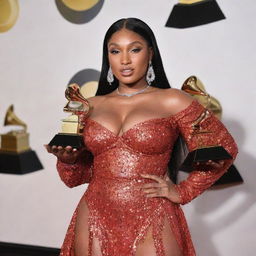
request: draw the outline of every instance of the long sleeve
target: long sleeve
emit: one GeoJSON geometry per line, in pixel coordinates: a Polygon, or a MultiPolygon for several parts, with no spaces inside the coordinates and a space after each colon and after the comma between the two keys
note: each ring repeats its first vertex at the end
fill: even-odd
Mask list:
{"type": "Polygon", "coordinates": [[[77,162],[73,164],[69,164],[62,162],[59,160],[57,160],[57,170],[61,179],[67,186],[71,188],[85,183],[89,183],[92,177],[93,173],[93,158],[92,154],[88,151],[84,151],[83,153],[77,161],[77,162]]]}
{"type": "Polygon", "coordinates": [[[201,114],[206,109],[195,100],[188,106],[188,107],[174,116],[175,121],[181,135],[184,139],[188,147],[189,151],[191,151],[197,148],[199,139],[203,146],[207,146],[218,145],[223,146],[232,157],[232,159],[224,160],[224,165],[220,168],[214,168],[209,170],[208,165],[205,171],[203,165],[190,173],[187,179],[181,182],[177,185],[175,185],[181,199],[181,204],[186,204],[199,195],[208,188],[218,179],[225,173],[234,160],[238,152],[237,146],[234,140],[223,124],[214,116],[212,112],[203,120],[200,124],[202,130],[210,131],[210,133],[206,133],[202,134],[196,136],[192,135],[192,124],[201,114]],[[196,137],[200,135],[200,138],[196,137]]]}

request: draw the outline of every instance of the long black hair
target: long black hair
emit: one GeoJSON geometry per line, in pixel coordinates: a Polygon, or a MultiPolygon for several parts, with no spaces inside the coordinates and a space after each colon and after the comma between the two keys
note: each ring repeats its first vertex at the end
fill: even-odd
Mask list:
{"type": "Polygon", "coordinates": [[[138,34],[147,42],[148,46],[152,48],[153,53],[152,60],[152,64],[155,74],[155,80],[151,84],[151,86],[161,88],[171,88],[167,78],[163,67],[162,60],[160,54],[154,34],[150,27],[146,23],[139,19],[135,18],[125,18],[117,21],[110,26],[106,33],[103,44],[103,53],[101,73],[99,81],[98,89],[95,95],[104,95],[109,93],[115,90],[118,86],[118,80],[114,77],[114,82],[110,85],[108,84],[107,79],[107,75],[109,68],[108,53],[108,49],[107,45],[112,35],[116,32],[124,28],[128,30],[132,31],[138,34]]]}
{"type": "MultiPolygon", "coordinates": [[[[139,19],[135,18],[124,18],[126,19],[121,19],[112,24],[106,33],[103,44],[103,53],[101,73],[99,81],[98,88],[96,95],[104,95],[110,93],[115,90],[118,86],[118,80],[114,77],[114,82],[110,85],[108,84],[107,79],[107,75],[109,68],[108,53],[108,49],[107,45],[112,35],[116,32],[124,28],[128,30],[132,31],[138,34],[147,42],[148,46],[152,48],[153,53],[152,60],[152,64],[155,74],[155,80],[151,84],[151,86],[164,89],[167,89],[171,87],[166,76],[163,66],[161,57],[154,34],[150,27],[146,23],[139,19]]],[[[168,164],[168,173],[170,178],[176,183],[177,177],[178,168],[181,163],[183,158],[184,144],[180,136],[179,136],[175,144],[172,152],[172,156],[168,164]]]]}

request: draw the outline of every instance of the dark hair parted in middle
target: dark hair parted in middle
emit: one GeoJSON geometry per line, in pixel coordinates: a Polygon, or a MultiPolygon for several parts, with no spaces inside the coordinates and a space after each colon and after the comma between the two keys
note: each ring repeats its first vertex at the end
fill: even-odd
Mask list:
{"type": "Polygon", "coordinates": [[[125,19],[121,19],[112,24],[106,33],[103,44],[103,55],[101,73],[99,81],[98,89],[96,95],[104,95],[109,93],[115,90],[118,86],[118,80],[114,77],[114,82],[110,85],[108,84],[107,79],[107,74],[109,69],[108,52],[108,43],[112,35],[116,32],[124,28],[128,30],[132,31],[140,35],[147,43],[149,47],[151,47],[153,52],[152,63],[155,74],[155,80],[151,84],[151,86],[161,88],[170,88],[170,85],[168,81],[163,67],[162,60],[160,54],[155,37],[152,31],[148,25],[144,22],[139,19],[135,18],[129,18],[125,19]]]}

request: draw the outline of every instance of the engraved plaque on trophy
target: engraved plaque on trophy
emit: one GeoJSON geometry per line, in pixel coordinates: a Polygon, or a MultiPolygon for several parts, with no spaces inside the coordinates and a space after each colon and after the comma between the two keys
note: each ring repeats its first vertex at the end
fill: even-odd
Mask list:
{"type": "Polygon", "coordinates": [[[12,104],[8,109],[6,113],[4,124],[6,126],[12,127],[16,126],[23,127],[22,129],[13,129],[5,134],[1,134],[0,160],[0,172],[2,173],[19,174],[23,174],[36,171],[42,169],[43,167],[35,152],[30,148],[29,143],[29,135],[27,132],[27,125],[15,115],[14,111],[14,107],[12,104]]]}
{"type": "Polygon", "coordinates": [[[193,151],[189,152],[182,165],[183,168],[188,169],[193,169],[195,164],[199,162],[200,163],[206,162],[209,160],[218,160],[231,159],[232,157],[222,146],[217,144],[213,145],[204,145],[202,137],[204,136],[211,136],[212,131],[203,129],[201,125],[205,119],[209,116],[209,112],[208,107],[211,103],[211,96],[199,87],[197,83],[197,78],[194,76],[187,78],[182,87],[182,91],[183,90],[191,95],[200,95],[206,98],[205,110],[192,124],[192,135],[195,139],[197,143],[197,147],[193,151]]]}
{"type": "Polygon", "coordinates": [[[65,97],[67,98],[68,102],[63,110],[72,114],[66,118],[62,120],[62,125],[61,132],[55,135],[53,139],[50,141],[49,145],[51,146],[55,145],[56,146],[61,146],[63,147],[70,146],[74,148],[80,148],[84,146],[84,143],[82,133],[84,126],[82,120],[88,115],[90,110],[90,106],[88,100],[82,96],[79,85],[74,83],[67,86],[65,93],[65,97]]]}

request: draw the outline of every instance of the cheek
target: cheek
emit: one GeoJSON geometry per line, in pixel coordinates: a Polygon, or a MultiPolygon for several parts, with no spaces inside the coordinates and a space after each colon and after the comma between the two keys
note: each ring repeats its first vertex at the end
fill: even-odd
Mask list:
{"type": "Polygon", "coordinates": [[[112,70],[114,70],[118,68],[118,62],[117,58],[115,58],[112,56],[111,55],[108,59],[109,61],[110,67],[111,65],[112,70]]]}
{"type": "Polygon", "coordinates": [[[139,58],[137,58],[135,62],[136,62],[136,67],[137,65],[138,70],[140,70],[140,72],[146,72],[148,68],[149,60],[148,56],[146,55],[147,56],[142,56],[139,58]]]}

